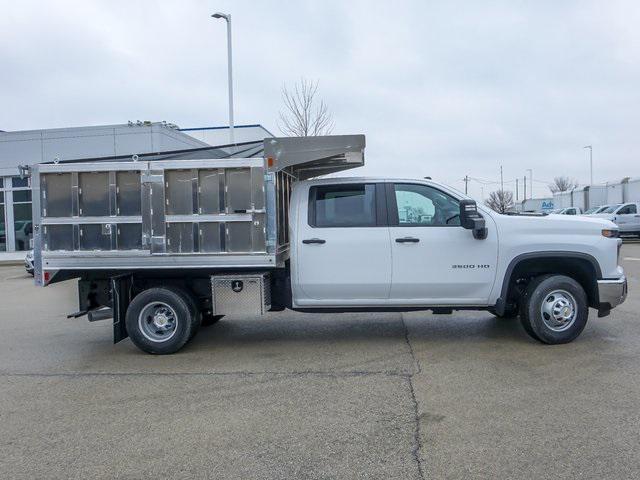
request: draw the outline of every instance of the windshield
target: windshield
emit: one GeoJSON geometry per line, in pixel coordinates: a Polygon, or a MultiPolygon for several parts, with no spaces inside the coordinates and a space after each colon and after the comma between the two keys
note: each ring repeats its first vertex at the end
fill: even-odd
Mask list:
{"type": "Polygon", "coordinates": [[[555,209],[549,212],[551,214],[559,214],[565,209],[560,208],[559,209],[555,209]]]}
{"type": "Polygon", "coordinates": [[[585,214],[588,214],[597,213],[598,210],[603,207],[593,207],[585,211],[585,214]]]}
{"type": "Polygon", "coordinates": [[[599,213],[612,213],[616,211],[621,205],[622,204],[615,204],[617,205],[612,205],[607,207],[599,213]]]}

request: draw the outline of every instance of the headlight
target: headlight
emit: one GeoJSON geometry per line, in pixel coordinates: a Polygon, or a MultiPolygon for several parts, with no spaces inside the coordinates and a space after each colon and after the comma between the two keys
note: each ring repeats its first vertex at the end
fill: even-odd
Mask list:
{"type": "Polygon", "coordinates": [[[617,238],[619,235],[619,230],[609,229],[603,229],[601,232],[604,237],[611,238],[617,238]]]}

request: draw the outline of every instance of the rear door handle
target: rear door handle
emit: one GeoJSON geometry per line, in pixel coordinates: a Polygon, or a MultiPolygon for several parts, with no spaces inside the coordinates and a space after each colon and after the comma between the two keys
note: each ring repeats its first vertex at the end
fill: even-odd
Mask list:
{"type": "Polygon", "coordinates": [[[395,241],[398,243],[417,243],[420,241],[419,238],[409,237],[404,237],[400,238],[396,238],[395,241]]]}
{"type": "Polygon", "coordinates": [[[301,242],[304,244],[323,244],[327,242],[324,239],[314,238],[311,239],[305,239],[301,242]]]}

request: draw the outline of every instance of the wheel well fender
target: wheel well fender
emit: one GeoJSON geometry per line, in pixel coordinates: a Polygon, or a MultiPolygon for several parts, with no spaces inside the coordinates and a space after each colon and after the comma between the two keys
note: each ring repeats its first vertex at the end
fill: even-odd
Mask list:
{"type": "Polygon", "coordinates": [[[587,253],[555,251],[553,252],[543,252],[527,253],[519,255],[510,262],[506,270],[503,280],[500,295],[496,303],[495,310],[502,315],[517,290],[517,282],[521,280],[527,281],[527,279],[544,274],[559,274],[566,275],[579,282],[584,289],[591,307],[597,308],[599,301],[597,280],[603,277],[597,259],[587,253]]]}

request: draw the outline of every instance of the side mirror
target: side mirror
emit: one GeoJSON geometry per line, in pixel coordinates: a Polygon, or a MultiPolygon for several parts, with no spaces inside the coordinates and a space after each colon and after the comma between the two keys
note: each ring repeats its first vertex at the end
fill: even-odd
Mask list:
{"type": "Polygon", "coordinates": [[[487,236],[487,230],[484,218],[479,213],[477,209],[477,203],[473,200],[465,200],[460,200],[460,218],[461,226],[466,229],[472,230],[474,238],[479,239],[485,239],[487,236]]]}

